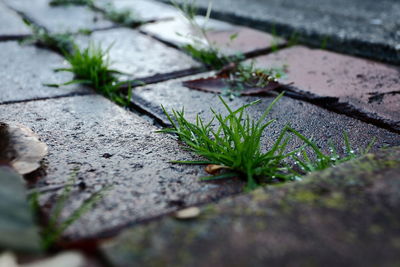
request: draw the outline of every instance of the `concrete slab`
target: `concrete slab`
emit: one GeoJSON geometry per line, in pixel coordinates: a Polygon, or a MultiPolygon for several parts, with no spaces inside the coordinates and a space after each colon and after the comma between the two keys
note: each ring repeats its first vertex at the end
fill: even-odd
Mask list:
{"type": "Polygon", "coordinates": [[[92,237],[118,229],[125,225],[154,218],[184,206],[215,201],[225,196],[235,194],[241,191],[242,183],[235,180],[209,183],[200,182],[198,178],[206,174],[202,168],[169,164],[169,161],[176,158],[185,159],[195,159],[190,153],[184,151],[175,139],[154,132],[158,129],[136,115],[121,108],[101,96],[91,95],[9,105],[0,105],[0,121],[15,121],[32,128],[49,147],[49,153],[45,160],[45,165],[43,170],[46,174],[35,187],[42,192],[40,199],[45,212],[54,203],[55,199],[62,191],[62,187],[71,182],[71,177],[74,169],[78,168],[75,187],[63,211],[64,219],[87,198],[105,186],[113,186],[104,195],[104,199],[95,204],[94,208],[83,216],[67,230],[66,235],[73,239],[92,237]]]}
{"type": "Polygon", "coordinates": [[[49,5],[50,0],[4,0],[4,2],[12,8],[22,13],[39,25],[44,27],[51,32],[63,33],[66,32],[76,32],[80,30],[93,30],[95,29],[109,27],[114,24],[109,21],[105,20],[100,13],[96,13],[84,6],[75,6],[71,5],[67,6],[58,6],[54,7],[49,5]]]}
{"type": "Polygon", "coordinates": [[[95,45],[99,44],[105,49],[109,48],[109,57],[112,64],[112,68],[122,72],[128,74],[134,78],[141,78],[185,70],[191,68],[200,67],[200,64],[195,61],[185,54],[154,40],[134,30],[126,28],[119,28],[110,30],[94,32],[89,36],[80,36],[76,38],[76,43],[81,47],[85,48],[91,43],[95,45]]]}
{"type": "Polygon", "coordinates": [[[91,90],[78,86],[63,86],[60,88],[51,88],[43,84],[61,84],[69,81],[73,78],[72,74],[64,72],[55,73],[54,69],[67,66],[62,57],[57,54],[44,49],[40,49],[33,46],[22,46],[13,41],[0,43],[0,58],[3,58],[0,62],[0,78],[1,82],[0,91],[0,103],[30,100],[34,99],[63,96],[74,94],[91,93],[91,90]]]}
{"type": "MultiPolygon", "coordinates": [[[[400,3],[396,0],[375,1],[371,0],[355,0],[351,1],[343,0],[289,0],[285,1],[277,0],[224,0],[220,1],[213,1],[213,17],[239,24],[250,26],[257,29],[269,31],[275,30],[288,38],[294,34],[303,42],[318,47],[324,46],[335,51],[363,56],[400,64],[400,26],[398,18],[400,11],[400,3]]],[[[200,0],[195,3],[204,11],[208,5],[209,0],[200,0]]]]}
{"type": "Polygon", "coordinates": [[[400,217],[397,211],[400,200],[398,193],[400,189],[400,149],[397,147],[357,161],[347,163],[320,173],[312,174],[302,182],[261,189],[248,194],[223,201],[216,205],[205,206],[198,217],[185,221],[168,218],[137,227],[125,232],[117,239],[104,244],[102,248],[113,266],[299,266],[395,266],[399,264],[399,223],[400,217]]]}
{"type": "MultiPolygon", "coordinates": [[[[199,25],[204,25],[207,30],[207,37],[213,46],[219,49],[224,54],[229,55],[255,53],[269,50],[274,46],[278,46],[284,44],[283,40],[266,33],[246,27],[239,26],[216,20],[211,19],[207,21],[201,16],[197,16],[196,20],[199,25]],[[232,35],[237,35],[237,37],[231,40],[232,35]]],[[[207,41],[189,21],[179,13],[173,20],[159,22],[145,25],[141,27],[143,31],[177,47],[189,44],[193,45],[197,47],[207,45],[207,41]]]]}
{"type": "Polygon", "coordinates": [[[331,105],[341,105],[345,104],[373,119],[380,120],[389,124],[395,129],[400,130],[400,68],[395,66],[385,64],[316,49],[311,49],[300,46],[296,46],[291,48],[285,49],[269,55],[261,57],[255,59],[256,65],[263,68],[267,68],[273,66],[277,67],[285,65],[288,71],[287,79],[282,82],[291,84],[300,91],[311,94],[310,98],[327,98],[325,97],[337,98],[336,102],[332,101],[331,105]]]}
{"type": "MultiPolygon", "coordinates": [[[[155,1],[147,0],[134,0],[136,1],[128,0],[112,0],[112,5],[116,10],[120,11],[129,10],[132,14],[134,16],[140,20],[148,21],[155,20],[165,20],[170,19],[180,13],[177,10],[169,5],[155,1]]],[[[107,9],[110,1],[106,0],[96,0],[94,3],[96,7],[103,9],[107,9]]]]}
{"type": "Polygon", "coordinates": [[[22,18],[19,17],[14,11],[10,9],[2,2],[0,2],[0,40],[9,38],[13,37],[26,35],[31,33],[29,28],[23,23],[22,18]]]}
{"type": "MultiPolygon", "coordinates": [[[[276,123],[272,124],[266,132],[263,142],[265,146],[271,145],[274,139],[285,125],[289,124],[307,136],[312,137],[322,147],[327,149],[327,141],[330,139],[341,148],[343,145],[343,138],[342,134],[345,130],[349,135],[350,140],[354,147],[365,147],[373,137],[377,137],[377,147],[384,145],[400,145],[400,135],[388,131],[366,123],[353,119],[349,117],[331,112],[317,106],[287,97],[283,97],[276,105],[268,118],[277,118],[276,123]]],[[[208,121],[212,118],[211,107],[218,112],[226,113],[225,109],[219,100],[217,95],[188,89],[182,86],[182,81],[200,77],[194,76],[181,79],[135,88],[133,94],[132,101],[158,118],[168,125],[168,121],[160,108],[161,103],[169,111],[172,109],[181,110],[184,106],[186,116],[194,122],[197,114],[199,114],[208,121]]],[[[265,110],[274,98],[271,96],[261,96],[259,97],[240,97],[228,102],[232,108],[237,108],[254,100],[261,99],[261,104],[249,108],[249,113],[255,117],[259,117],[265,110]]],[[[302,144],[296,139],[292,139],[290,147],[295,148],[302,144]]]]}

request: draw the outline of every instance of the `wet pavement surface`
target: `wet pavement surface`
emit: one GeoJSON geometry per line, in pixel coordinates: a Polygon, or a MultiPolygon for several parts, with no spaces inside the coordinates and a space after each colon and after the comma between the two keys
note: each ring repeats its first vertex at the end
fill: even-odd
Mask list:
{"type": "MultiPolygon", "coordinates": [[[[73,184],[71,194],[63,207],[60,219],[64,220],[94,194],[105,188],[102,199],[63,233],[63,244],[84,244],[84,250],[96,251],[93,266],[159,266],[171,265],[216,266],[271,265],[284,266],[336,264],[358,266],[397,266],[399,252],[398,181],[400,134],[399,66],[351,56],[355,54],[398,63],[396,22],[392,18],[398,8],[397,3],[388,0],[380,3],[349,1],[360,6],[359,12],[346,1],[295,3],[291,1],[269,1],[270,5],[253,0],[245,3],[240,0],[215,2],[215,19],[210,21],[208,37],[218,49],[228,54],[244,54],[259,67],[284,67],[287,75],[278,81],[284,86],[269,93],[225,99],[233,109],[260,98],[260,103],[249,108],[249,115],[259,118],[280,91],[285,91],[285,95],[273,108],[268,118],[277,120],[267,128],[262,138],[262,150],[268,149],[286,124],[311,138],[327,152],[329,140],[343,153],[343,132],[347,133],[354,150],[366,147],[373,138],[377,140],[372,152],[362,159],[312,174],[301,182],[263,188],[253,192],[246,192],[242,181],[238,179],[203,182],[199,178],[207,175],[203,166],[173,165],[172,160],[198,160],[175,137],[156,132],[169,124],[161,105],[169,111],[185,109],[186,118],[193,121],[198,115],[207,121],[213,117],[210,108],[223,114],[228,114],[216,94],[189,89],[183,85],[184,81],[214,76],[215,72],[190,57],[180,46],[189,43],[187,35],[194,33],[180,13],[170,5],[148,0],[133,1],[123,0],[113,1],[117,10],[130,10],[148,23],[132,29],[106,20],[100,9],[107,11],[106,1],[98,1],[95,8],[74,5],[50,7],[47,0],[2,0],[0,7],[0,123],[15,122],[32,129],[48,147],[48,154],[40,163],[39,169],[25,176],[26,183],[7,167],[10,155],[19,154],[5,148],[4,127],[0,127],[0,183],[5,189],[0,192],[8,202],[20,208],[11,211],[7,204],[0,206],[6,212],[15,212],[15,225],[9,223],[10,216],[0,216],[0,233],[26,230],[32,244],[0,234],[0,252],[6,247],[12,247],[16,252],[35,251],[38,243],[36,230],[23,199],[24,194],[38,190],[40,207],[44,215],[48,215],[68,184],[73,184]],[[62,55],[43,47],[16,42],[32,31],[22,23],[22,16],[52,32],[81,31],[72,37],[79,47],[84,48],[92,44],[108,48],[111,67],[123,73],[121,79],[139,79],[149,84],[135,83],[128,108],[123,108],[82,85],[71,85],[54,88],[45,84],[62,84],[74,78],[72,74],[53,70],[69,66],[62,55]],[[298,45],[286,47],[293,42],[285,29],[300,29],[301,38],[315,45],[324,36],[330,37],[325,46],[330,50],[333,44],[341,44],[347,55],[298,45]],[[193,206],[201,206],[200,214],[187,221],[177,221],[172,213],[193,206]],[[372,26],[368,34],[359,24],[372,26]],[[9,196],[14,187],[18,194],[9,196]],[[286,40],[277,37],[282,32],[286,40]]],[[[287,149],[298,148],[303,143],[293,137],[287,149]]]]}

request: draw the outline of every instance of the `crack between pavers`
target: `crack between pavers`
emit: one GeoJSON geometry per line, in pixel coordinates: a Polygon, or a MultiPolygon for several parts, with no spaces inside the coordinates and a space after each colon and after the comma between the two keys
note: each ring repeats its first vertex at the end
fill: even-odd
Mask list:
{"type": "Polygon", "coordinates": [[[399,122],[394,121],[382,118],[374,114],[363,111],[349,103],[345,102],[340,102],[340,99],[337,97],[328,97],[330,96],[323,97],[315,95],[314,94],[302,91],[291,85],[285,85],[280,89],[277,90],[281,92],[285,90],[285,96],[295,99],[304,101],[315,105],[323,108],[330,111],[340,114],[362,121],[366,123],[371,124],[397,134],[400,134],[400,127],[399,122]]]}
{"type": "Polygon", "coordinates": [[[47,97],[40,97],[28,99],[18,100],[13,100],[0,102],[0,105],[9,105],[23,103],[27,103],[37,101],[44,101],[48,100],[65,98],[72,97],[84,96],[93,95],[97,95],[96,93],[92,92],[83,92],[81,93],[71,93],[63,95],[47,97]]]}

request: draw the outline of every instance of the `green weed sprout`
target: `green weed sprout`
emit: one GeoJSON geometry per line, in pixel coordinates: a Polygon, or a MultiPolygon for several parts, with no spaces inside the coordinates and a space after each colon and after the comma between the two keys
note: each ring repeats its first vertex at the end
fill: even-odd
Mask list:
{"type": "Polygon", "coordinates": [[[296,164],[300,169],[298,171],[300,175],[316,171],[324,170],[325,169],[339,164],[359,157],[369,152],[375,142],[375,138],[371,140],[371,142],[364,149],[360,149],[358,154],[353,148],[350,143],[347,132],[343,132],[344,148],[344,156],[339,155],[337,147],[329,140],[329,153],[325,153],[319,148],[315,142],[301,134],[297,131],[291,128],[290,131],[303,141],[311,149],[312,155],[309,155],[306,150],[303,150],[294,155],[291,156],[296,164]]]}
{"type": "Polygon", "coordinates": [[[64,54],[72,52],[74,43],[71,33],[50,33],[45,29],[32,23],[24,18],[24,23],[32,29],[32,35],[23,40],[21,44],[37,44],[35,45],[46,47],[55,51],[59,53],[64,54]]]}
{"type": "Polygon", "coordinates": [[[275,103],[284,95],[280,94],[269,106],[259,120],[255,120],[244,114],[244,111],[249,107],[257,104],[261,101],[255,101],[249,104],[243,106],[236,110],[232,110],[222,98],[220,100],[227,110],[229,114],[224,116],[212,110],[215,118],[209,122],[205,123],[198,115],[195,123],[191,123],[186,120],[184,116],[184,110],[180,111],[173,110],[171,115],[162,107],[168,119],[172,125],[172,128],[165,128],[159,132],[174,134],[182,141],[186,144],[189,150],[203,157],[208,160],[202,161],[175,161],[175,163],[190,164],[208,164],[219,165],[227,171],[222,174],[203,178],[203,180],[209,180],[233,177],[241,177],[247,181],[247,189],[250,190],[255,188],[260,184],[272,182],[278,180],[285,180],[289,179],[286,166],[284,167],[283,160],[296,152],[286,153],[286,149],[289,139],[286,135],[288,131],[289,127],[284,127],[274,144],[267,152],[262,152],[260,141],[264,130],[275,120],[264,121],[275,103]],[[215,119],[218,125],[215,131],[212,125],[215,119]]]}
{"type": "Polygon", "coordinates": [[[101,9],[102,14],[103,13],[105,18],[121,25],[122,25],[130,27],[135,27],[139,26],[144,23],[141,20],[137,19],[135,15],[133,14],[131,10],[127,9],[120,10],[116,9],[112,3],[111,2],[106,5],[104,9],[101,9]]]}
{"type": "MultiPolygon", "coordinates": [[[[74,79],[62,85],[74,84],[78,83],[88,85],[98,92],[109,98],[120,105],[127,105],[130,100],[125,98],[120,91],[119,86],[124,83],[118,81],[117,75],[122,73],[116,70],[110,69],[111,64],[108,55],[111,46],[104,50],[102,48],[91,43],[86,49],[79,49],[76,45],[73,53],[69,54],[66,54],[66,60],[70,63],[70,68],[64,68],[56,69],[56,71],[66,71],[74,74],[74,79]]],[[[129,89],[128,95],[131,95],[131,87],[129,89]]]]}
{"type": "MultiPolygon", "coordinates": [[[[71,173],[71,178],[68,184],[64,187],[63,191],[60,196],[56,200],[52,212],[45,226],[41,232],[41,245],[44,250],[48,250],[57,243],[64,232],[75,222],[82,216],[87,212],[92,209],[93,205],[99,201],[103,198],[105,192],[110,189],[110,187],[106,187],[97,192],[93,193],[90,197],[83,201],[82,205],[71,213],[67,218],[61,221],[61,215],[66,203],[71,197],[72,190],[73,186],[75,180],[76,172],[71,173]]],[[[40,209],[39,200],[40,192],[35,191],[29,196],[29,200],[32,211],[35,214],[39,214],[40,209]]]]}

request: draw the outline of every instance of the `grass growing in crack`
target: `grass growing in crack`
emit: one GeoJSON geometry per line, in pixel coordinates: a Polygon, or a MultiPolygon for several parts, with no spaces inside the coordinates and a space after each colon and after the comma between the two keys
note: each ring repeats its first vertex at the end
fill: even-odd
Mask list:
{"type": "Polygon", "coordinates": [[[139,19],[137,17],[131,10],[127,9],[121,9],[123,10],[116,9],[112,3],[108,3],[101,11],[104,15],[105,18],[121,25],[127,26],[130,27],[135,27],[139,26],[144,23],[139,19]]]}
{"type": "MultiPolygon", "coordinates": [[[[65,219],[61,221],[61,215],[67,201],[71,198],[73,185],[75,180],[76,172],[72,172],[69,183],[65,186],[62,193],[56,200],[51,213],[46,224],[41,232],[41,245],[44,250],[48,250],[54,246],[60,239],[63,233],[75,222],[82,216],[87,212],[92,209],[93,205],[99,201],[103,198],[104,194],[111,187],[107,187],[93,194],[82,203],[81,206],[76,209],[65,219]]],[[[39,214],[40,208],[39,200],[40,194],[36,191],[29,196],[29,200],[31,208],[34,214],[39,214]]]]}
{"type": "Polygon", "coordinates": [[[283,92],[273,101],[259,119],[255,120],[244,114],[246,109],[260,102],[256,101],[243,106],[236,110],[232,110],[223,99],[219,97],[222,103],[228,111],[228,115],[223,116],[211,109],[214,118],[206,123],[197,115],[195,123],[191,123],[185,118],[184,110],[180,111],[173,110],[171,115],[162,107],[172,127],[163,129],[159,132],[176,135],[186,145],[189,150],[206,159],[198,161],[173,161],[173,163],[190,164],[208,164],[206,170],[211,174],[224,170],[222,174],[202,178],[202,180],[210,180],[234,177],[241,177],[247,181],[246,189],[251,190],[263,184],[295,180],[299,177],[310,172],[321,170],[355,158],[368,152],[373,145],[374,140],[359,154],[355,153],[350,144],[347,134],[344,134],[345,149],[346,155],[341,157],[332,143],[330,145],[330,153],[326,154],[319,148],[317,144],[289,126],[284,127],[269,150],[265,152],[261,152],[261,138],[263,133],[275,120],[264,121],[275,103],[282,97],[283,92]],[[304,145],[292,151],[287,151],[287,145],[292,135],[303,141],[304,145]],[[289,166],[288,159],[293,159],[300,168],[289,166]],[[309,147],[313,153],[312,157],[305,151],[309,147]],[[215,121],[217,126],[212,126],[215,121]]]}
{"type": "Polygon", "coordinates": [[[294,159],[295,164],[301,169],[299,170],[294,170],[298,175],[302,175],[307,173],[316,171],[320,171],[333,166],[359,157],[366,154],[371,149],[375,142],[375,137],[364,149],[360,149],[358,153],[352,147],[349,140],[348,134],[345,132],[343,133],[344,147],[344,154],[342,157],[338,152],[338,148],[329,140],[329,153],[325,153],[317,146],[315,142],[301,134],[293,129],[290,131],[295,134],[299,138],[311,149],[313,155],[310,155],[305,149],[295,155],[290,156],[294,159]]]}
{"type": "Polygon", "coordinates": [[[36,25],[32,24],[32,23],[25,19],[24,20],[25,24],[29,26],[32,30],[32,35],[22,41],[22,44],[34,44],[48,48],[63,54],[72,52],[74,43],[72,36],[72,34],[68,33],[62,33],[54,34],[50,33],[45,29],[36,25]]]}
{"type": "MultiPolygon", "coordinates": [[[[74,74],[74,79],[62,85],[74,84],[78,83],[88,85],[98,92],[109,98],[118,104],[123,105],[127,105],[129,102],[129,98],[124,97],[120,91],[120,86],[123,82],[119,82],[116,75],[121,74],[119,71],[113,70],[110,66],[111,64],[108,55],[110,47],[104,50],[102,48],[91,43],[86,49],[80,49],[75,46],[74,52],[66,55],[66,59],[70,65],[70,68],[63,68],[55,70],[57,71],[66,71],[74,74]]],[[[131,95],[131,88],[128,89],[128,97],[131,95]]]]}
{"type": "Polygon", "coordinates": [[[241,176],[247,181],[247,189],[251,190],[255,188],[260,184],[271,182],[274,180],[286,180],[290,178],[287,174],[288,170],[284,167],[283,160],[295,152],[286,153],[286,149],[289,139],[286,134],[289,128],[285,127],[282,131],[272,147],[266,152],[261,152],[261,137],[264,131],[275,120],[264,121],[275,103],[282,97],[282,93],[271,104],[266,110],[259,120],[254,120],[244,113],[247,108],[260,102],[256,101],[243,106],[236,110],[232,110],[220,96],[220,100],[227,110],[229,114],[226,116],[216,113],[213,109],[214,119],[206,124],[198,115],[195,123],[190,123],[184,117],[184,111],[173,111],[172,115],[168,114],[163,107],[164,111],[173,127],[161,130],[161,132],[175,134],[187,145],[190,150],[207,159],[206,161],[179,161],[175,163],[194,164],[212,164],[227,171],[220,175],[203,178],[203,180],[217,179],[241,176]],[[215,119],[218,124],[216,131],[212,126],[215,119]]]}

